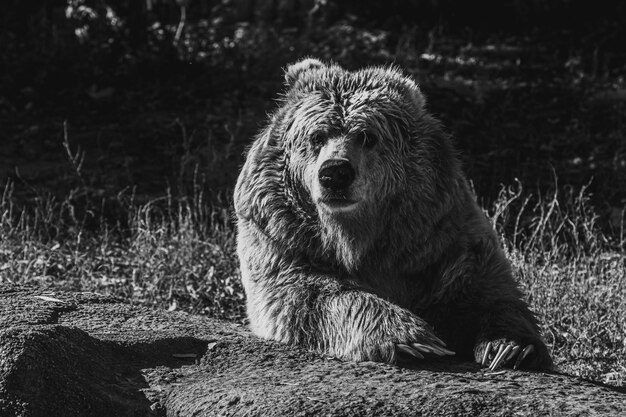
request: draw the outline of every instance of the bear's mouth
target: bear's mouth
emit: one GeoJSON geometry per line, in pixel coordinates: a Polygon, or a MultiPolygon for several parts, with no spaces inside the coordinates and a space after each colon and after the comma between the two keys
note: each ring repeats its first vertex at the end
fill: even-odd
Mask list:
{"type": "Polygon", "coordinates": [[[320,200],[321,205],[329,211],[334,212],[346,212],[354,210],[358,206],[359,202],[358,200],[353,200],[345,198],[328,198],[320,200]]]}

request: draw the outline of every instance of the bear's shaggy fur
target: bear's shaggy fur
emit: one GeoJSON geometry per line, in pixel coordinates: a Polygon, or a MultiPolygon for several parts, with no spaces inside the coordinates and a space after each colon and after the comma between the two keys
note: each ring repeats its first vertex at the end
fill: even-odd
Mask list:
{"type": "Polygon", "coordinates": [[[532,345],[535,349],[521,364],[528,368],[549,368],[552,362],[538,331],[537,321],[524,302],[492,227],[475,202],[450,139],[439,124],[425,109],[425,99],[414,81],[395,68],[374,67],[353,72],[313,59],[306,59],[288,67],[285,74],[286,90],[279,106],[252,145],[237,182],[234,204],[238,221],[238,251],[251,328],[258,336],[311,348],[340,358],[395,362],[402,347],[416,343],[437,348],[439,337],[459,356],[484,362],[486,346],[504,343],[522,347],[532,345]]]}

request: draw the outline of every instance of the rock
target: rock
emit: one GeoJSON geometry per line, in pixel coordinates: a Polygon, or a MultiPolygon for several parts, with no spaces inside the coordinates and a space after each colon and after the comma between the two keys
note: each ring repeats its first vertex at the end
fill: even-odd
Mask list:
{"type": "Polygon", "coordinates": [[[299,349],[257,339],[243,327],[204,317],[132,306],[111,298],[89,293],[46,293],[34,287],[0,285],[0,416],[284,416],[455,415],[474,416],[537,415],[626,415],[626,392],[565,375],[508,371],[490,374],[475,365],[451,360],[425,361],[401,368],[383,364],[343,362],[299,349]]]}

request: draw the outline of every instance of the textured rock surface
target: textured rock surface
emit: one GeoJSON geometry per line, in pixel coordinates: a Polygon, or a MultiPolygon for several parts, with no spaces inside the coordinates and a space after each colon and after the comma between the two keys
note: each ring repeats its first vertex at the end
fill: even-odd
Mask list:
{"type": "Polygon", "coordinates": [[[626,393],[563,375],[506,371],[490,375],[472,364],[452,362],[423,362],[404,368],[372,363],[347,363],[254,338],[244,328],[202,317],[130,306],[110,298],[84,293],[45,293],[35,288],[0,285],[0,416],[216,416],[239,415],[255,416],[318,415],[356,416],[377,415],[397,416],[426,414],[437,415],[626,415],[626,393]]]}

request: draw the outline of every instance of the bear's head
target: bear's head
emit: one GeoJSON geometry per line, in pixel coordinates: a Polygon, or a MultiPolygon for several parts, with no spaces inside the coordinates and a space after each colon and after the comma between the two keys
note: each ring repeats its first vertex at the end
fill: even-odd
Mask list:
{"type": "Polygon", "coordinates": [[[284,153],[286,195],[292,200],[293,212],[310,212],[308,230],[317,229],[324,253],[330,253],[349,270],[357,269],[361,258],[378,243],[392,246],[406,244],[403,240],[424,232],[436,220],[434,213],[440,213],[452,181],[460,176],[456,172],[458,163],[448,137],[425,109],[425,100],[417,84],[394,67],[373,67],[351,72],[337,65],[309,58],[289,66],[285,72],[286,90],[266,132],[272,139],[272,148],[284,153]],[[403,228],[399,237],[388,236],[397,232],[398,227],[403,228]]]}
{"type": "Polygon", "coordinates": [[[287,68],[285,78],[287,86],[286,107],[291,110],[289,125],[284,137],[290,154],[291,166],[306,187],[321,219],[345,224],[380,211],[378,207],[405,186],[407,180],[406,161],[409,156],[412,124],[424,111],[424,99],[416,84],[393,69],[373,68],[351,73],[336,65],[326,65],[316,59],[306,59],[287,68]]]}

